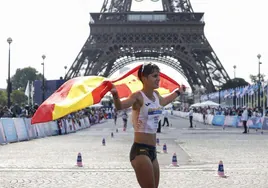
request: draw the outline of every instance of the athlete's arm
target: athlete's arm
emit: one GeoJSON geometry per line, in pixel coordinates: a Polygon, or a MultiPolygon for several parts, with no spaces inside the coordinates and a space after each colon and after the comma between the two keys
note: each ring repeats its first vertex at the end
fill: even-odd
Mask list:
{"type": "Polygon", "coordinates": [[[111,91],[111,92],[113,96],[113,98],[114,104],[116,109],[119,110],[125,109],[131,107],[137,100],[137,93],[134,93],[127,98],[126,100],[122,101],[120,101],[118,94],[118,93],[115,87],[114,86],[112,90],[111,91]]]}
{"type": "Polygon", "coordinates": [[[181,89],[177,89],[173,91],[173,92],[168,95],[164,97],[161,96],[158,92],[159,91],[155,91],[157,94],[159,98],[159,101],[161,106],[165,106],[170,103],[183,93],[184,91],[182,87],[179,88],[181,89]]]}

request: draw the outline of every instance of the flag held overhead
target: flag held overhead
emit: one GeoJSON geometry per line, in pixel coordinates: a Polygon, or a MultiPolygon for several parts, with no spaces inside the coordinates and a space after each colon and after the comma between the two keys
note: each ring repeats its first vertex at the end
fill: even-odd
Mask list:
{"type": "MultiPolygon", "coordinates": [[[[37,123],[46,122],[58,119],[67,115],[71,113],[82,109],[95,104],[99,103],[106,93],[110,91],[113,85],[115,86],[118,92],[120,98],[124,98],[129,96],[133,93],[142,89],[142,84],[138,77],[138,71],[141,65],[139,65],[122,76],[117,79],[109,79],[104,77],[98,76],[93,76],[77,77],[67,81],[45,101],[39,107],[33,117],[31,123],[33,124],[37,123]]],[[[170,93],[175,89],[180,87],[178,83],[166,75],[160,72],[160,81],[158,91],[161,95],[163,95],[170,93]]]]}

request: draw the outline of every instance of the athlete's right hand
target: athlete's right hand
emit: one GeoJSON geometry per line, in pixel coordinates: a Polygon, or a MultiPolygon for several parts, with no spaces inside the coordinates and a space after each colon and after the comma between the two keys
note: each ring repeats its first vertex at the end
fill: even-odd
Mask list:
{"type": "Polygon", "coordinates": [[[112,89],[109,91],[113,94],[111,95],[116,95],[117,94],[117,90],[115,86],[112,84],[112,89]]]}

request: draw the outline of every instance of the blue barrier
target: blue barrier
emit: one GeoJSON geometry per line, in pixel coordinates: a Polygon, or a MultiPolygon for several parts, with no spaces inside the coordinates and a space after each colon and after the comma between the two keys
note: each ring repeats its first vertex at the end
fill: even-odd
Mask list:
{"type": "Polygon", "coordinates": [[[237,127],[238,125],[238,116],[233,116],[231,123],[232,128],[233,127],[237,127]]]}
{"type": "MultiPolygon", "coordinates": [[[[59,134],[59,131],[57,121],[52,121],[54,122],[49,122],[50,136],[54,136],[59,134]]],[[[63,120],[59,121],[61,122],[62,125],[63,123],[62,124],[63,120]]]]}
{"type": "Polygon", "coordinates": [[[15,124],[16,132],[18,137],[18,141],[30,140],[29,139],[29,138],[25,123],[23,119],[19,118],[13,118],[14,126],[15,124]]]}
{"type": "Polygon", "coordinates": [[[262,125],[263,125],[262,129],[267,130],[268,130],[268,118],[264,118],[262,125]]]}
{"type": "Polygon", "coordinates": [[[215,115],[213,118],[212,123],[213,125],[218,126],[223,126],[225,121],[225,116],[223,115],[215,115]]]}
{"type": "Polygon", "coordinates": [[[2,144],[6,143],[6,140],[4,131],[1,120],[0,122],[0,144],[2,144]]]}
{"type": "MultiPolygon", "coordinates": [[[[240,127],[242,126],[241,117],[239,116],[229,116],[225,117],[224,115],[216,115],[213,117],[212,124],[216,126],[221,126],[226,125],[224,126],[240,127]]],[[[263,123],[261,117],[250,117],[247,122],[247,126],[252,129],[268,129],[268,118],[264,118],[263,123]]]]}
{"type": "MultiPolygon", "coordinates": [[[[77,130],[87,128],[91,126],[88,118],[80,119],[81,120],[66,119],[60,120],[61,126],[58,126],[57,122],[54,121],[46,123],[42,123],[34,125],[30,123],[31,119],[23,118],[2,118],[0,121],[0,144],[19,141],[32,139],[55,135],[58,135],[59,127],[61,127],[62,134],[66,134],[74,132],[77,130]]],[[[228,125],[235,127],[240,127],[242,123],[240,122],[241,116],[231,116],[227,118],[223,115],[215,115],[212,120],[212,124],[216,126],[222,126],[228,123],[228,125]]],[[[268,117],[263,118],[257,117],[253,117],[248,120],[247,124],[250,128],[259,129],[264,129],[268,130],[268,117]]]]}
{"type": "Polygon", "coordinates": [[[32,125],[31,124],[31,119],[29,118],[23,118],[23,119],[25,123],[26,131],[27,129],[29,139],[33,139],[37,137],[36,131],[36,127],[32,125]]]}
{"type": "Polygon", "coordinates": [[[8,118],[3,118],[2,120],[1,118],[3,129],[4,127],[4,132],[6,137],[6,141],[9,142],[17,142],[18,140],[18,139],[15,126],[13,120],[14,119],[8,118]]]}
{"type": "Polygon", "coordinates": [[[254,117],[250,118],[247,122],[247,126],[249,126],[249,128],[257,129],[261,129],[262,128],[261,117],[254,117]]]}
{"type": "Polygon", "coordinates": [[[45,123],[41,123],[33,125],[31,125],[31,119],[29,118],[0,118],[0,144],[3,144],[12,142],[28,140],[32,139],[45,137],[48,136],[54,136],[59,134],[59,129],[61,129],[62,133],[62,134],[66,134],[74,132],[76,132],[76,130],[84,129],[90,127],[90,125],[88,117],[81,119],[75,119],[77,120],[72,119],[66,120],[67,119],[59,120],[60,126],[58,126],[57,122],[53,121],[45,123]]]}
{"type": "Polygon", "coordinates": [[[237,126],[238,116],[225,116],[224,119],[225,119],[224,122],[224,126],[238,127],[237,126]]]}
{"type": "Polygon", "coordinates": [[[52,136],[51,123],[53,122],[47,122],[49,123],[45,123],[42,128],[43,128],[44,133],[45,137],[50,136],[52,136]]]}

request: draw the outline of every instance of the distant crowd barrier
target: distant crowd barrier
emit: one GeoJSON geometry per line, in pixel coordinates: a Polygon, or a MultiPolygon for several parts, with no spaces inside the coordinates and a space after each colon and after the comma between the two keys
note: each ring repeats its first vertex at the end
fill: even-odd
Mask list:
{"type": "Polygon", "coordinates": [[[88,117],[84,117],[86,118],[77,119],[73,118],[65,119],[32,125],[31,124],[31,119],[29,118],[0,118],[0,144],[5,144],[15,142],[26,141],[28,140],[40,138],[62,134],[67,134],[75,132],[82,129],[89,128],[91,125],[88,117]]]}
{"type": "MultiPolygon", "coordinates": [[[[233,116],[215,115],[206,115],[205,123],[216,126],[239,127],[243,127],[243,124],[240,116],[233,116]]],[[[248,127],[254,129],[261,129],[268,130],[268,117],[252,117],[248,119],[247,124],[248,127]]],[[[173,115],[180,116],[178,117],[187,118],[188,120],[189,114],[188,112],[174,111],[173,110],[173,115]]],[[[193,120],[199,122],[204,122],[203,117],[203,115],[198,113],[194,113],[193,116],[193,120]]]]}

